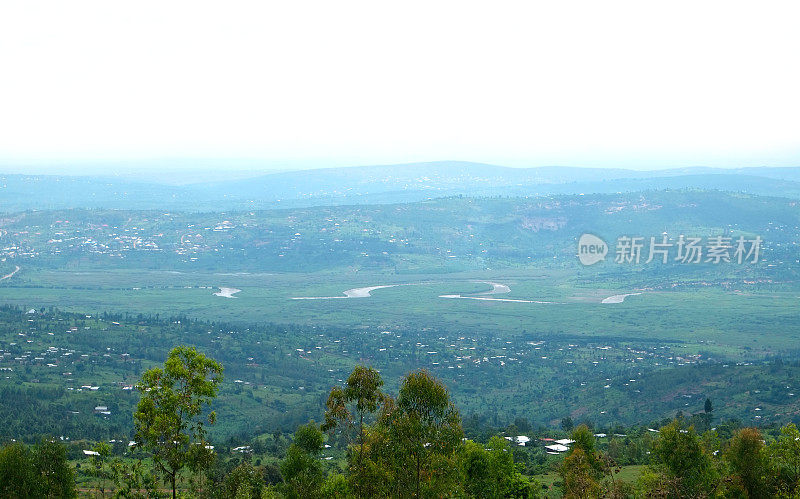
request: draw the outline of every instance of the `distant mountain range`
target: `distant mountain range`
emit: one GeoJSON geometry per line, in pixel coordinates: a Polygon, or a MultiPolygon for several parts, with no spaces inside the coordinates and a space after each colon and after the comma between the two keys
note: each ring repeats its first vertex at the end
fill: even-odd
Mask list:
{"type": "Polygon", "coordinates": [[[175,182],[175,175],[142,182],[125,177],[0,174],[0,211],[7,212],[38,209],[91,208],[214,211],[281,208],[329,205],[398,203],[450,196],[530,196],[627,192],[668,189],[691,189],[718,190],[794,198],[800,198],[800,167],[720,169],[701,167],[647,171],[565,167],[512,168],[486,164],[454,161],[288,171],[260,175],[253,172],[233,172],[223,181],[219,172],[208,180],[192,183],[192,173],[186,173],[182,182],[175,182]]]}

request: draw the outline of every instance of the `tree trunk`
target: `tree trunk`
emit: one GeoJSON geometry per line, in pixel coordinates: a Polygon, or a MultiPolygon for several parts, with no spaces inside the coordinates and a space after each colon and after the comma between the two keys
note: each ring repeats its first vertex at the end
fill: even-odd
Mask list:
{"type": "Polygon", "coordinates": [[[176,499],[177,495],[176,494],[176,476],[174,472],[171,476],[172,491],[172,495],[173,499],[176,499]]]}
{"type": "Polygon", "coordinates": [[[360,450],[359,461],[360,467],[363,463],[364,443],[363,418],[363,411],[360,415],[359,425],[360,441],[360,450]]]}
{"type": "Polygon", "coordinates": [[[416,458],[416,497],[419,498],[420,496],[420,469],[421,465],[420,460],[420,455],[421,454],[417,453],[416,458]]]}

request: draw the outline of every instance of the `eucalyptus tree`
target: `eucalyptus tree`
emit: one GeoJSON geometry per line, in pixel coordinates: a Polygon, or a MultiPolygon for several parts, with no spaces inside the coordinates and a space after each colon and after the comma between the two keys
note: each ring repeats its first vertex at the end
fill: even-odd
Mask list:
{"type": "Polygon", "coordinates": [[[212,411],[205,413],[218,392],[222,379],[223,366],[215,360],[205,356],[192,347],[178,346],[171,350],[162,368],[153,368],[144,372],[141,380],[136,386],[142,395],[134,414],[136,446],[150,452],[158,470],[172,488],[172,497],[176,498],[176,482],[179,472],[187,466],[193,472],[207,467],[214,458],[213,449],[206,440],[206,424],[215,424],[216,414],[212,411]]]}
{"type": "Polygon", "coordinates": [[[284,489],[287,497],[293,498],[311,499],[320,496],[320,490],[325,480],[325,473],[320,462],[319,456],[323,449],[324,438],[322,433],[313,420],[305,425],[299,426],[294,435],[292,443],[287,451],[286,457],[281,463],[281,472],[285,481],[284,489]]]}
{"type": "Polygon", "coordinates": [[[377,411],[380,405],[385,399],[381,389],[383,381],[378,371],[358,364],[348,378],[343,389],[337,386],[332,388],[326,403],[325,421],[322,426],[322,431],[331,431],[338,427],[345,427],[348,431],[357,428],[359,452],[359,462],[363,456],[365,440],[365,419],[377,411]]]}
{"type": "Polygon", "coordinates": [[[401,383],[395,409],[388,417],[391,438],[397,445],[396,450],[412,459],[414,496],[420,497],[424,484],[426,489],[426,495],[440,495],[456,485],[457,478],[453,472],[456,468],[455,458],[463,437],[460,414],[451,400],[447,388],[427,371],[423,369],[408,374],[401,383]]]}

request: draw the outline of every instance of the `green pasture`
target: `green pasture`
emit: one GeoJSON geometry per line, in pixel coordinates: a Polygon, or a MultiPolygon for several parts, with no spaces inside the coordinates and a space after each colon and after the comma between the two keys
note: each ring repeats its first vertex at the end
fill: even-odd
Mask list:
{"type": "Polygon", "coordinates": [[[791,287],[694,285],[665,289],[651,289],[627,285],[623,279],[587,281],[569,271],[526,269],[426,275],[402,275],[351,271],[308,273],[205,273],[117,270],[99,272],[23,269],[18,275],[0,284],[0,302],[31,307],[56,307],[73,311],[92,313],[111,311],[169,316],[182,315],[221,322],[324,324],[349,327],[398,327],[492,333],[503,336],[531,335],[535,336],[592,339],[638,340],[684,343],[688,351],[735,358],[743,352],[754,358],[796,351],[800,342],[800,314],[796,314],[800,291],[791,287]],[[345,289],[392,284],[396,287],[374,290],[369,298],[292,299],[298,297],[343,297],[345,289]],[[442,294],[546,302],[538,303],[442,298],[442,294]],[[509,294],[481,295],[492,287],[481,280],[509,285],[509,294]],[[643,294],[627,297],[623,303],[601,304],[602,299],[612,295],[639,292],[643,294]],[[220,286],[240,289],[233,299],[213,295],[220,286]]]}
{"type": "MultiPolygon", "coordinates": [[[[534,476],[542,485],[547,487],[547,497],[561,497],[560,489],[555,487],[555,483],[561,481],[561,477],[555,472],[551,472],[545,474],[534,476]]],[[[635,484],[642,472],[646,466],[642,465],[621,466],[621,471],[613,478],[626,483],[635,484]]]]}

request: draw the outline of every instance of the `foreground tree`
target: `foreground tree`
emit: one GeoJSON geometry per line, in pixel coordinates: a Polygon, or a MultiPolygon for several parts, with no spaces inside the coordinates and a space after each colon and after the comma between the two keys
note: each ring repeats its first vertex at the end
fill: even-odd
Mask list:
{"type": "Polygon", "coordinates": [[[377,411],[384,398],[381,389],[383,382],[379,373],[374,369],[359,365],[354,368],[347,380],[344,389],[337,387],[332,388],[326,404],[325,421],[322,426],[322,431],[331,431],[339,427],[345,427],[347,433],[355,429],[358,435],[358,457],[355,463],[359,466],[364,453],[365,437],[365,419],[377,411]]]}
{"type": "Polygon", "coordinates": [[[595,437],[586,425],[582,424],[572,431],[570,438],[574,441],[559,469],[559,473],[562,479],[565,497],[598,497],[602,488],[600,482],[604,471],[604,458],[596,449],[595,437]]]}
{"type": "Polygon", "coordinates": [[[755,498],[760,497],[769,497],[773,495],[770,490],[769,481],[770,470],[763,439],[759,430],[755,428],[744,428],[736,433],[732,439],[728,448],[725,453],[725,459],[730,465],[734,484],[745,492],[747,497],[755,498]]]}
{"type": "Polygon", "coordinates": [[[34,460],[39,479],[43,489],[43,495],[47,497],[69,498],[76,497],[74,472],[68,461],[66,447],[54,440],[43,439],[34,448],[34,460]]]}
{"type": "Polygon", "coordinates": [[[693,428],[683,429],[679,421],[675,420],[671,423],[661,428],[658,439],[653,443],[652,457],[654,462],[649,473],[644,475],[650,493],[657,495],[661,494],[673,497],[706,497],[714,493],[719,483],[719,474],[710,456],[704,448],[700,439],[693,428]]]}
{"type": "MultiPolygon", "coordinates": [[[[359,377],[367,383],[359,383],[363,400],[369,402],[361,405],[369,411],[372,406],[380,410],[374,425],[364,424],[359,428],[360,444],[347,455],[349,464],[347,478],[349,489],[358,497],[434,497],[457,496],[461,493],[460,470],[457,451],[460,447],[463,434],[460,415],[450,400],[448,392],[444,385],[424,370],[412,372],[403,379],[397,400],[376,391],[381,385],[375,374],[362,370],[359,377]]],[[[341,402],[346,400],[344,391],[339,393],[334,389],[332,398],[341,402]]],[[[348,421],[347,414],[340,410],[334,421],[348,421]]],[[[329,414],[332,408],[342,407],[342,403],[328,404],[329,414]]]]}
{"type": "Polygon", "coordinates": [[[221,493],[222,497],[238,498],[242,497],[251,498],[260,498],[264,488],[264,479],[261,471],[255,467],[249,462],[245,461],[232,470],[225,478],[223,484],[221,493]]]}
{"type": "Polygon", "coordinates": [[[158,477],[154,476],[142,460],[128,462],[120,458],[116,458],[112,461],[111,468],[111,474],[115,488],[115,497],[130,499],[142,499],[159,496],[159,485],[158,477]]]}
{"type": "Polygon", "coordinates": [[[171,485],[173,499],[177,496],[176,482],[179,473],[185,466],[194,471],[206,468],[213,459],[213,451],[206,441],[205,421],[211,425],[217,419],[213,410],[204,417],[203,413],[217,394],[222,378],[223,367],[220,363],[200,353],[193,347],[179,346],[170,352],[163,368],[154,368],[146,371],[137,386],[142,395],[134,414],[136,446],[149,451],[162,477],[171,485]]]}
{"type": "Polygon", "coordinates": [[[502,437],[494,436],[489,441],[485,447],[472,441],[466,441],[460,456],[465,491],[469,496],[478,498],[489,497],[503,497],[526,498],[536,497],[542,487],[535,480],[533,481],[522,475],[515,469],[512,450],[508,441],[502,437]]]}
{"type": "Polygon", "coordinates": [[[285,481],[286,495],[291,498],[314,498],[320,496],[320,489],[325,479],[325,474],[320,463],[319,456],[323,448],[323,434],[312,420],[307,424],[299,427],[295,433],[293,442],[287,451],[287,456],[281,464],[281,472],[285,481]]]}
{"type": "Polygon", "coordinates": [[[13,443],[0,449],[0,497],[32,497],[41,494],[41,484],[39,483],[34,463],[34,457],[31,451],[21,443],[13,443]]]}
{"type": "Polygon", "coordinates": [[[595,498],[600,496],[601,488],[596,472],[593,466],[594,458],[589,456],[582,448],[576,448],[567,455],[559,468],[559,473],[563,481],[564,498],[595,498]]]}
{"type": "Polygon", "coordinates": [[[91,457],[92,466],[91,470],[93,475],[97,478],[99,489],[101,493],[101,497],[105,497],[105,481],[109,474],[107,467],[108,458],[111,452],[111,446],[107,443],[103,442],[99,442],[91,449],[98,454],[91,457]]]}
{"type": "Polygon", "coordinates": [[[780,493],[788,497],[793,497],[800,494],[800,432],[793,422],[781,429],[781,434],[777,440],[769,446],[767,450],[780,493]]]}
{"type": "MultiPolygon", "coordinates": [[[[425,495],[439,495],[456,486],[455,455],[463,436],[460,415],[451,401],[446,387],[425,370],[418,370],[409,374],[403,379],[399,392],[395,409],[388,415],[389,433],[392,441],[396,443],[395,450],[410,458],[410,467],[413,471],[413,489],[415,497],[420,497],[424,490],[425,495]]],[[[401,477],[403,472],[398,470],[401,477]]]]}
{"type": "Polygon", "coordinates": [[[22,498],[33,497],[48,497],[69,498],[76,497],[74,474],[67,460],[65,448],[57,442],[48,440],[43,440],[32,449],[18,443],[10,444],[0,449],[0,497],[22,498]]]}

